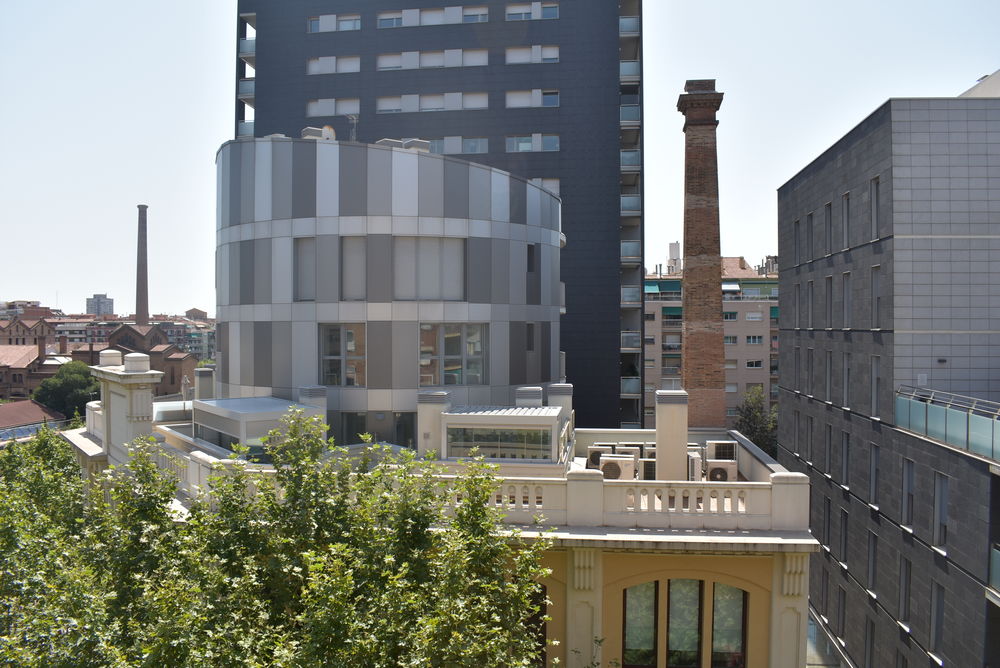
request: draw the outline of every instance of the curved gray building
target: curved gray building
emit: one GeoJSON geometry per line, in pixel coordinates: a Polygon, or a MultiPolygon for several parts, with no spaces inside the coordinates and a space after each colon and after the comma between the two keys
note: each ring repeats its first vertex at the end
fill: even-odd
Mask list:
{"type": "Polygon", "coordinates": [[[560,200],[553,193],[503,171],[447,157],[395,147],[275,136],[226,142],[218,151],[217,272],[218,356],[217,397],[276,396],[295,400],[299,387],[325,386],[331,433],[342,443],[356,442],[356,434],[369,431],[382,440],[412,446],[418,390],[448,388],[454,403],[512,405],[515,386],[559,381],[560,251],[560,200]]]}

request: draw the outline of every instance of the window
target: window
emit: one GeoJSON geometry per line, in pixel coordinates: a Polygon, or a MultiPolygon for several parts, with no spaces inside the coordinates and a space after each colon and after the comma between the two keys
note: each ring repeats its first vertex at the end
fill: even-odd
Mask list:
{"type": "Polygon", "coordinates": [[[881,302],[880,271],[880,266],[876,265],[871,268],[871,325],[872,329],[879,329],[881,322],[881,302]]]}
{"type": "Polygon", "coordinates": [[[555,63],[559,62],[559,46],[541,46],[541,63],[555,63]]]}
{"type": "Polygon", "coordinates": [[[814,314],[815,310],[814,291],[814,281],[807,281],[806,306],[807,327],[811,329],[814,327],[814,314]]]}
{"type": "Polygon", "coordinates": [[[879,477],[880,470],[879,467],[879,456],[880,450],[879,446],[874,443],[869,443],[869,503],[873,505],[878,505],[879,477]]]}
{"type": "Polygon", "coordinates": [[[316,296],[316,241],[314,237],[300,237],[293,239],[294,282],[293,289],[293,301],[314,301],[316,296]]]}
{"type": "Polygon", "coordinates": [[[747,335],[746,338],[746,345],[763,345],[763,335],[747,335]]]}
{"type": "Polygon", "coordinates": [[[377,29],[387,28],[402,27],[403,24],[401,12],[380,12],[377,17],[377,29]]]}
{"type": "Polygon", "coordinates": [[[878,539],[877,534],[869,530],[868,535],[868,548],[867,571],[867,589],[874,593],[876,590],[877,567],[878,539]]]}
{"type": "Polygon", "coordinates": [[[723,312],[723,321],[738,321],[738,312],[723,312]]]}
{"type": "Polygon", "coordinates": [[[794,323],[795,328],[801,328],[802,323],[802,319],[801,315],[802,311],[801,292],[801,284],[797,283],[794,286],[794,298],[793,305],[795,314],[794,323]]]}
{"type": "Polygon", "coordinates": [[[485,7],[463,7],[463,23],[483,23],[488,22],[488,9],[485,7]]]}
{"type": "Polygon", "coordinates": [[[553,134],[542,134],[542,151],[546,151],[548,152],[560,150],[560,139],[559,135],[553,134]]]}
{"type": "Polygon", "coordinates": [[[361,30],[361,19],[359,15],[350,15],[348,16],[342,16],[337,19],[337,31],[346,31],[361,30]]]}
{"type": "Polygon", "coordinates": [[[823,569],[821,575],[821,584],[820,601],[819,603],[821,615],[824,617],[824,621],[827,621],[827,616],[829,613],[829,571],[823,569]]]}
{"type": "Polygon", "coordinates": [[[824,326],[827,328],[832,328],[833,324],[833,276],[827,276],[824,281],[825,291],[825,319],[824,326]]]}
{"type": "Polygon", "coordinates": [[[471,93],[462,93],[462,109],[484,109],[488,108],[488,94],[484,92],[475,92],[471,93]]]}
{"type": "Polygon", "coordinates": [[[849,271],[842,274],[842,327],[846,329],[851,327],[852,298],[850,281],[851,275],[849,271]]]}
{"type": "Polygon", "coordinates": [[[464,137],[462,140],[462,154],[482,154],[488,152],[488,139],[484,137],[464,137]]]}
{"type": "Polygon", "coordinates": [[[805,261],[810,261],[815,257],[814,236],[814,224],[813,213],[810,212],[806,217],[805,229],[806,233],[805,261]]]}
{"type": "Polygon", "coordinates": [[[557,3],[544,3],[541,7],[541,19],[554,19],[559,18],[559,7],[557,3]]]}
{"type": "Polygon", "coordinates": [[[521,90],[517,91],[506,91],[506,108],[522,108],[532,106],[531,99],[531,90],[521,90]]]}
{"type": "Polygon", "coordinates": [[[512,21],[531,20],[531,4],[511,4],[507,6],[506,13],[506,21],[512,21]]]}
{"type": "Polygon", "coordinates": [[[532,137],[529,135],[522,135],[518,136],[510,136],[506,137],[506,152],[528,152],[532,151],[532,137]]]}
{"type": "Polygon", "coordinates": [[[844,486],[849,486],[850,460],[850,437],[847,431],[842,431],[840,459],[841,466],[840,477],[840,483],[844,486]]]}
{"type": "Polygon", "coordinates": [[[542,107],[558,107],[560,104],[559,91],[549,90],[547,91],[542,91],[542,107]]]}
{"type": "Polygon", "coordinates": [[[899,589],[898,612],[898,621],[907,623],[910,619],[910,599],[912,563],[908,559],[900,553],[899,570],[899,589]]]}
{"type": "Polygon", "coordinates": [[[355,386],[362,387],[366,385],[365,330],[365,324],[319,324],[320,354],[320,377],[322,385],[333,386],[355,386]]]}
{"type": "Polygon", "coordinates": [[[386,70],[401,69],[402,65],[402,53],[391,53],[389,54],[381,54],[377,56],[376,63],[377,70],[386,70]]]}
{"type": "Polygon", "coordinates": [[[495,459],[536,459],[551,460],[551,432],[547,429],[500,428],[488,427],[463,428],[448,427],[447,432],[447,452],[449,457],[469,457],[473,455],[473,450],[478,449],[476,454],[495,459]]]}
{"type": "Polygon", "coordinates": [[[724,362],[724,369],[737,369],[737,360],[733,359],[725,359],[724,362]]]}
{"type": "Polygon", "coordinates": [[[737,417],[738,415],[738,411],[736,407],[727,407],[726,410],[726,416],[729,417],[737,417]]]}
{"type": "Polygon", "coordinates": [[[488,65],[488,49],[466,49],[462,51],[462,66],[484,66],[488,65]]]}
{"type": "Polygon", "coordinates": [[[698,580],[678,579],[670,579],[668,588],[667,665],[679,667],[695,667],[701,664],[701,615],[702,582],[698,580]]]}
{"type": "Polygon", "coordinates": [[[745,629],[747,602],[747,594],[744,590],[720,583],[715,583],[713,589],[712,652],[712,666],[733,666],[742,664],[745,656],[746,634],[745,629]]]}
{"type": "Polygon", "coordinates": [[[848,560],[847,556],[848,552],[848,546],[849,542],[848,537],[848,512],[846,508],[841,508],[841,520],[840,524],[841,528],[840,536],[839,557],[842,563],[846,564],[848,560]]]}
{"type": "Polygon", "coordinates": [[[870,209],[871,237],[873,240],[879,238],[879,210],[880,188],[880,180],[878,176],[870,180],[870,209]]]}
{"type": "Polygon", "coordinates": [[[915,496],[915,481],[914,464],[913,460],[904,458],[902,461],[902,489],[901,512],[901,524],[904,526],[913,526],[913,515],[915,496]]]}
{"type": "Polygon", "coordinates": [[[801,416],[800,411],[796,410],[793,416],[793,452],[798,456],[800,448],[800,444],[804,443],[801,432],[801,416]]]}
{"type": "MultiPolygon", "coordinates": [[[[444,51],[423,51],[419,53],[418,61],[420,68],[443,68],[445,65],[445,56],[444,51]]],[[[421,96],[422,98],[426,96],[421,96]]]]}
{"type": "Polygon", "coordinates": [[[842,248],[847,249],[850,245],[849,241],[850,205],[850,193],[843,193],[841,200],[841,214],[842,236],[842,248]]]}
{"type": "Polygon", "coordinates": [[[943,546],[947,544],[948,522],[948,492],[949,480],[947,476],[935,471],[934,480],[934,503],[933,526],[933,545],[938,546],[943,546]]]}
{"type": "Polygon", "coordinates": [[[943,635],[944,609],[944,599],[945,593],[944,588],[941,584],[932,581],[931,590],[930,623],[930,636],[929,649],[937,652],[940,648],[943,635]]]}
{"type": "Polygon", "coordinates": [[[657,582],[653,581],[627,588],[623,591],[623,663],[627,666],[656,667],[657,611],[657,582]]]}
{"type": "Polygon", "coordinates": [[[724,335],[724,345],[737,345],[737,336],[733,335],[724,335]]]}
{"type": "Polygon", "coordinates": [[[828,350],[825,353],[824,385],[824,400],[832,403],[832,351],[828,350]]]}
{"type": "Polygon", "coordinates": [[[831,474],[832,444],[832,425],[828,424],[825,427],[825,440],[824,463],[824,471],[828,476],[831,474]]]}
{"type": "Polygon", "coordinates": [[[880,360],[880,356],[871,356],[870,361],[870,407],[871,411],[870,415],[873,417],[879,417],[879,397],[881,393],[880,360]]]}
{"type": "Polygon", "coordinates": [[[465,239],[446,237],[413,237],[395,236],[393,240],[394,287],[393,298],[397,300],[429,300],[462,301],[465,296],[465,239]]]}
{"type": "Polygon", "coordinates": [[[831,501],[829,497],[824,496],[822,535],[822,545],[829,547],[830,543],[832,518],[831,501]]]}
{"type": "Polygon", "coordinates": [[[323,99],[308,100],[306,115],[312,117],[334,116],[354,113],[358,113],[359,109],[359,98],[354,98],[340,99],[327,98],[323,99]]]}
{"type": "Polygon", "coordinates": [[[796,265],[801,264],[800,235],[800,221],[796,220],[793,224],[793,242],[794,260],[796,265]]]}
{"type": "Polygon", "coordinates": [[[758,369],[762,368],[762,360],[746,360],[746,368],[751,369],[758,369]]]}
{"type": "Polygon", "coordinates": [[[506,50],[506,64],[526,64],[532,62],[532,47],[508,47],[506,50]]]}
{"type": "Polygon", "coordinates": [[[746,321],[763,321],[763,313],[758,311],[756,312],[746,312],[746,321]]]}
{"type": "Polygon", "coordinates": [[[341,298],[345,301],[363,301],[366,297],[366,237],[341,237],[341,298]]]}
{"type": "Polygon", "coordinates": [[[421,9],[419,12],[419,25],[441,25],[445,23],[445,12],[444,8],[431,8],[429,9],[421,9]]]}
{"type": "Polygon", "coordinates": [[[832,254],[833,249],[832,217],[832,203],[829,202],[824,205],[824,241],[825,251],[827,255],[832,254]]]}
{"type": "Polygon", "coordinates": [[[725,383],[725,393],[734,393],[738,392],[738,383],[725,383]]]}
{"type": "Polygon", "coordinates": [[[320,19],[317,17],[311,17],[307,19],[307,33],[316,33],[320,32],[320,19]]]}
{"type": "Polygon", "coordinates": [[[806,428],[804,452],[806,461],[811,465],[813,458],[814,448],[813,450],[814,438],[814,420],[813,416],[806,416],[806,428]]]}
{"type": "Polygon", "coordinates": [[[485,362],[487,346],[487,326],[483,324],[434,324],[420,323],[420,361],[419,386],[464,385],[483,385],[487,383],[485,362]]]}
{"type": "Polygon", "coordinates": [[[442,111],[445,107],[444,94],[425,94],[419,96],[419,110],[423,112],[430,111],[442,111]]]}
{"type": "Polygon", "coordinates": [[[388,96],[386,97],[380,97],[376,99],[376,113],[398,113],[402,111],[401,96],[388,96]]]}
{"type": "MultiPolygon", "coordinates": [[[[541,178],[540,183],[541,187],[549,191],[557,196],[560,194],[560,178],[541,178]]],[[[655,315],[654,318],[650,318],[655,320],[655,315]]]]}
{"type": "Polygon", "coordinates": [[[842,355],[842,392],[841,405],[846,408],[850,406],[849,402],[850,384],[851,379],[850,372],[850,353],[843,352],[842,355]]]}
{"type": "Polygon", "coordinates": [[[444,138],[438,138],[434,139],[428,139],[429,144],[428,151],[433,154],[443,154],[444,150],[444,138]]]}
{"type": "Polygon", "coordinates": [[[874,623],[870,618],[866,618],[865,631],[865,647],[864,668],[876,668],[874,647],[875,645],[875,627],[874,623]]]}
{"type": "Polygon", "coordinates": [[[835,632],[839,638],[843,638],[845,632],[846,612],[846,590],[842,587],[838,587],[838,614],[836,628],[835,632]]]}

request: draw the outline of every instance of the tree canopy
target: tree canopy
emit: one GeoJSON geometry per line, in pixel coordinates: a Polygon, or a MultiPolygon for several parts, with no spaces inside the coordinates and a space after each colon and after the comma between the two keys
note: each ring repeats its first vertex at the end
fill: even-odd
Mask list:
{"type": "Polygon", "coordinates": [[[69,417],[75,412],[84,413],[87,402],[93,400],[99,392],[99,382],[90,374],[90,369],[83,361],[72,361],[62,365],[54,376],[43,380],[33,394],[33,398],[40,403],[69,417]]]}
{"type": "Polygon", "coordinates": [[[0,457],[0,664],[31,666],[529,666],[537,662],[540,558],[547,542],[504,532],[497,511],[488,504],[497,486],[489,467],[474,461],[457,477],[444,476],[430,463],[383,453],[379,461],[363,463],[333,456],[320,422],[293,415],[268,444],[276,472],[264,478],[234,459],[219,467],[210,494],[196,500],[183,519],[170,509],[177,482],[157,468],[150,454],[154,444],[135,442],[127,469],[110,471],[90,489],[82,480],[74,454],[58,435],[45,429],[29,442],[8,444],[0,457]]]}
{"type": "Polygon", "coordinates": [[[734,427],[748,438],[770,456],[775,457],[777,449],[776,437],[777,421],[777,409],[768,405],[762,388],[758,386],[752,386],[746,390],[743,400],[737,408],[737,419],[734,427]]]}

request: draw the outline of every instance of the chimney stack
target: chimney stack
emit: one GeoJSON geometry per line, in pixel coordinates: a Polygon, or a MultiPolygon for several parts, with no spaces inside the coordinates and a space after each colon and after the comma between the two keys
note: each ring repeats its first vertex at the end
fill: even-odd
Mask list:
{"type": "Polygon", "coordinates": [[[723,95],[715,90],[715,80],[688,80],[678,100],[678,109],[685,117],[685,169],[683,291],[682,386],[689,396],[688,422],[691,427],[726,427],[725,390],[721,279],[721,264],[716,134],[716,112],[721,106],[723,95]]]}
{"type": "Polygon", "coordinates": [[[147,205],[141,203],[138,207],[137,271],[136,276],[136,325],[148,325],[149,318],[148,295],[147,228],[147,205]]]}

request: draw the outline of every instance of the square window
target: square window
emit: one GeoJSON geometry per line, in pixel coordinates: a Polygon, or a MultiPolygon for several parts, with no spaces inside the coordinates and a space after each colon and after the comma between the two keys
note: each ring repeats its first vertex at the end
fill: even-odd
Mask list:
{"type": "Polygon", "coordinates": [[[307,21],[307,32],[311,33],[315,33],[320,32],[320,21],[318,17],[310,17],[307,21]]]}
{"type": "Polygon", "coordinates": [[[758,369],[762,368],[762,360],[746,360],[746,368],[751,369],[758,369]]]}
{"type": "Polygon", "coordinates": [[[542,107],[558,107],[560,103],[559,98],[559,91],[542,91],[542,107]]]}
{"type": "Polygon", "coordinates": [[[559,18],[559,7],[557,3],[549,3],[547,4],[543,4],[541,8],[541,19],[554,19],[559,18]]]}
{"type": "Polygon", "coordinates": [[[520,136],[510,136],[506,137],[506,152],[528,152],[532,151],[532,137],[529,135],[524,135],[520,136]]]}
{"type": "Polygon", "coordinates": [[[463,23],[471,23],[488,22],[488,11],[486,7],[465,7],[463,10],[463,23]]]}
{"type": "Polygon", "coordinates": [[[462,139],[462,153],[467,154],[482,154],[488,152],[488,139],[484,137],[468,137],[462,139]]]}
{"type": "Polygon", "coordinates": [[[388,13],[379,13],[377,20],[377,29],[387,28],[402,27],[402,16],[401,12],[390,12],[388,13]]]}
{"type": "Polygon", "coordinates": [[[559,135],[556,135],[542,135],[542,151],[560,151],[560,139],[559,135]]]}
{"type": "Polygon", "coordinates": [[[763,345],[763,335],[750,335],[746,337],[746,343],[749,345],[763,345]]]}
{"type": "Polygon", "coordinates": [[[509,4],[506,9],[506,21],[514,21],[531,20],[531,4],[509,4]]]}
{"type": "Polygon", "coordinates": [[[724,335],[724,345],[736,345],[738,336],[733,335],[724,335]]]}
{"type": "Polygon", "coordinates": [[[738,312],[723,312],[723,321],[738,321],[738,312]]]}
{"type": "Polygon", "coordinates": [[[725,393],[734,393],[738,392],[738,383],[725,383],[725,393]]]}
{"type": "Polygon", "coordinates": [[[337,23],[337,31],[346,31],[361,30],[361,20],[360,16],[348,16],[344,17],[338,18],[337,23]]]}

